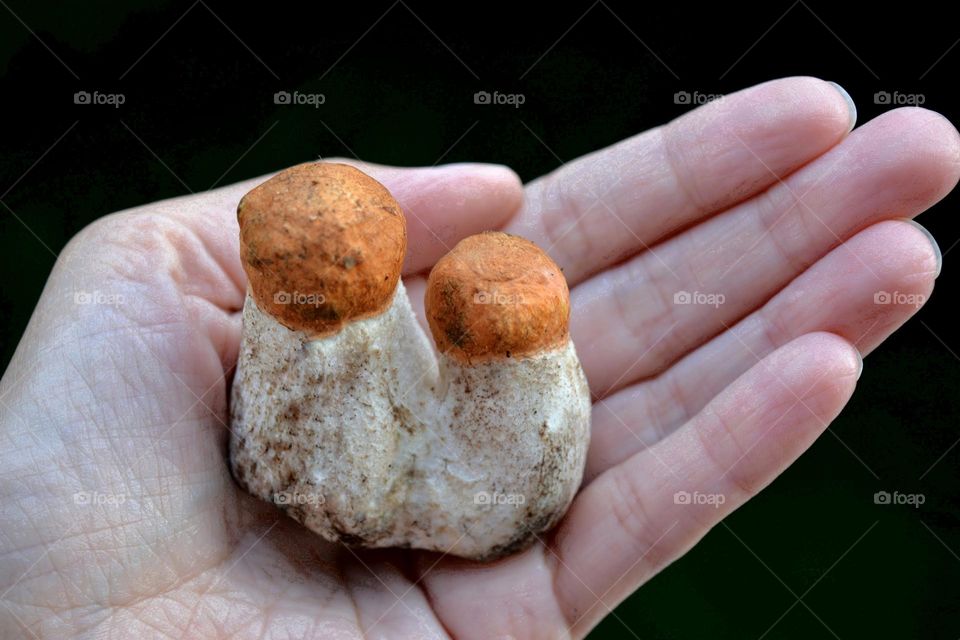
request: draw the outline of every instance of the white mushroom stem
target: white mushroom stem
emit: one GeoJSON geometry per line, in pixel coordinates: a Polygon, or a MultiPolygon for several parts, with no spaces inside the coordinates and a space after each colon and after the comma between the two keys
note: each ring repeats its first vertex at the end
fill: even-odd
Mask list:
{"type": "Polygon", "coordinates": [[[525,546],[533,535],[552,527],[571,502],[582,476],[589,436],[590,397],[572,342],[531,356],[465,365],[443,354],[438,357],[416,319],[401,282],[388,309],[380,315],[350,323],[333,335],[313,340],[305,333],[288,329],[260,309],[248,294],[243,314],[243,337],[232,397],[231,459],[237,479],[252,493],[285,509],[290,515],[329,540],[374,547],[407,546],[480,559],[495,557],[525,546]]]}

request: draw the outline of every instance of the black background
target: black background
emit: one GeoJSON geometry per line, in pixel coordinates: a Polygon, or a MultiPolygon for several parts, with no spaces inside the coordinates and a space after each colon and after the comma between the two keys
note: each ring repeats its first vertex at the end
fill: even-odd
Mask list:
{"type": "MultiPolygon", "coordinates": [[[[932,4],[910,3],[893,11],[866,9],[845,13],[832,2],[778,2],[757,6],[581,2],[566,5],[381,3],[278,3],[248,8],[217,2],[40,3],[6,0],[0,11],[0,93],[2,100],[0,176],[1,356],[6,367],[60,248],[87,223],[112,211],[247,178],[319,156],[350,156],[402,166],[464,161],[508,163],[527,181],[568,160],[664,122],[691,107],[674,103],[675,92],[727,93],[774,77],[803,74],[837,81],[853,95],[863,123],[889,107],[873,103],[876,91],[922,94],[926,106],[960,122],[955,81],[960,73],[960,28],[932,4]],[[80,90],[123,93],[127,101],[120,107],[73,104],[73,94],[80,90]],[[324,93],[323,107],[276,105],[272,96],[279,90],[324,93]],[[472,94],[481,90],[525,94],[523,107],[475,105],[472,94]]],[[[952,311],[958,277],[950,250],[960,239],[955,194],[919,219],[937,236],[946,260],[932,300],[911,323],[868,359],[855,396],[831,430],[773,486],[718,527],[693,551],[636,593],[594,632],[594,637],[693,638],[956,638],[960,631],[960,504],[956,497],[960,453],[956,398],[960,377],[960,341],[952,311]],[[925,494],[923,507],[875,505],[872,494],[881,490],[925,494]]]]}

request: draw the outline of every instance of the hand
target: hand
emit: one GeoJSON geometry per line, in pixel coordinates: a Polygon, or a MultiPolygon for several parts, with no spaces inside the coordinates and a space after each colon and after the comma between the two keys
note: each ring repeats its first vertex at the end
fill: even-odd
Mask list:
{"type": "Polygon", "coordinates": [[[238,257],[235,207],[241,195],[264,178],[107,216],[83,231],[63,251],[0,388],[0,623],[3,635],[63,638],[78,634],[129,637],[581,637],[621,600],[698,541],[711,527],[770,482],[820,435],[851,395],[865,355],[917,310],[912,302],[929,294],[940,268],[939,250],[912,218],[947,194],[960,176],[959,134],[941,116],[919,109],[895,109],[851,133],[852,108],[830,84],[808,78],[790,78],[751,88],[565,166],[525,187],[505,168],[476,164],[412,170],[360,164],[392,191],[407,212],[410,239],[405,282],[421,315],[425,273],[460,237],[497,226],[535,241],[563,267],[572,289],[571,330],[595,399],[593,437],[584,486],[562,524],[532,549],[488,566],[433,553],[353,550],[329,544],[235,486],[225,460],[228,387],[237,355],[245,283],[238,257]],[[891,304],[875,304],[877,292],[898,292],[891,304]]]}

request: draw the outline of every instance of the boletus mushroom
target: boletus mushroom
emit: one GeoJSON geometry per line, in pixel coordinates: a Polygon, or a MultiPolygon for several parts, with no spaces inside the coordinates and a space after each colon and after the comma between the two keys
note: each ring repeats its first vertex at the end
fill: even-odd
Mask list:
{"type": "Polygon", "coordinates": [[[568,332],[569,294],[565,278],[555,263],[530,240],[490,231],[464,239],[436,264],[429,276],[425,305],[436,352],[418,323],[399,275],[407,244],[402,208],[382,185],[356,168],[320,161],[289,168],[249,192],[239,204],[241,258],[250,283],[244,308],[241,349],[231,397],[230,461],[235,479],[250,493],[272,503],[327,540],[368,547],[411,547],[488,561],[524,548],[561,519],[581,482],[590,431],[590,393],[568,332]]]}

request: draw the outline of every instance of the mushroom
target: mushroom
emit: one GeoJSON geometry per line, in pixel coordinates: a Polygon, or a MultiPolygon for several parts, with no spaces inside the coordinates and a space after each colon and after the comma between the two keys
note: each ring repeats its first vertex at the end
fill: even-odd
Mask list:
{"type": "Polygon", "coordinates": [[[568,331],[569,293],[560,268],[531,241],[493,231],[465,238],[435,265],[428,279],[426,311],[438,354],[419,325],[399,276],[407,243],[402,209],[383,186],[352,166],[321,162],[289,168],[246,194],[238,207],[242,261],[250,283],[244,307],[241,347],[231,398],[230,460],[235,479],[250,493],[272,503],[327,540],[368,547],[412,547],[487,561],[526,547],[562,517],[580,484],[589,438],[591,397],[568,331]]]}

